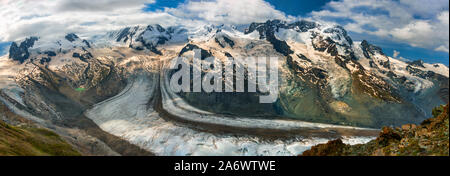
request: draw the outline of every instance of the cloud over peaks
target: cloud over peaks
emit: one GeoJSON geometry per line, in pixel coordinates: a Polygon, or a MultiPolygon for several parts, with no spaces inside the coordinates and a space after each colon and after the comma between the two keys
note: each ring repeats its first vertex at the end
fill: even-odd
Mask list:
{"type": "Polygon", "coordinates": [[[330,19],[339,19],[336,21],[348,21],[342,25],[348,30],[357,33],[362,33],[384,38],[396,42],[406,43],[412,46],[430,49],[432,50],[448,52],[449,48],[449,25],[448,21],[449,9],[449,2],[446,0],[434,0],[432,3],[427,0],[417,0],[413,1],[409,0],[392,1],[384,0],[368,0],[364,1],[354,0],[341,0],[329,2],[324,10],[315,11],[310,14],[312,19],[323,21],[330,21],[330,19]]]}
{"type": "Polygon", "coordinates": [[[0,41],[13,41],[30,36],[38,36],[55,37],[63,35],[70,32],[78,33],[82,36],[90,36],[126,26],[153,24],[160,24],[164,26],[181,25],[190,25],[210,23],[217,24],[245,24],[253,22],[261,22],[271,19],[287,19],[286,15],[282,12],[277,10],[270,4],[262,0],[225,0],[203,1],[186,1],[175,8],[168,8],[151,12],[144,11],[145,7],[150,6],[155,3],[155,0],[84,0],[41,0],[37,1],[27,0],[1,0],[0,6],[0,41]]]}
{"type": "Polygon", "coordinates": [[[270,19],[287,19],[286,15],[282,12],[277,10],[270,4],[262,0],[217,0],[215,1],[191,1],[181,5],[175,8],[166,8],[165,11],[176,16],[181,18],[186,17],[193,19],[203,20],[211,23],[228,24],[247,24],[253,22],[264,22],[270,19]]]}

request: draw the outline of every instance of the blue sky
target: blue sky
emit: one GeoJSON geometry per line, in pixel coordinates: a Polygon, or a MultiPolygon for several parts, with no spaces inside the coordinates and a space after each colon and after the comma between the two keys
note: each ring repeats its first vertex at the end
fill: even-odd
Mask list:
{"type": "Polygon", "coordinates": [[[7,49],[8,49],[11,43],[9,42],[0,42],[0,56],[1,56],[7,53],[7,49]]]}
{"type": "Polygon", "coordinates": [[[174,8],[178,6],[181,3],[186,2],[182,0],[157,0],[155,3],[147,4],[147,7],[143,9],[145,10],[143,11],[149,11],[164,10],[164,8],[174,8]]]}
{"type": "Polygon", "coordinates": [[[331,0],[268,0],[266,1],[275,6],[275,9],[277,9],[289,15],[298,16],[304,16],[308,15],[311,11],[315,11],[320,10],[331,0]]]}
{"type": "Polygon", "coordinates": [[[449,65],[449,0],[443,0],[415,0],[335,0],[331,1],[327,0],[129,0],[125,1],[109,0],[96,1],[88,0],[42,0],[38,1],[18,0],[7,0],[0,7],[0,54],[5,54],[11,41],[19,40],[32,35],[56,37],[71,32],[87,36],[98,35],[110,30],[140,24],[161,24],[167,26],[182,24],[199,24],[198,22],[217,24],[248,24],[255,21],[260,22],[269,19],[282,19],[286,20],[301,19],[339,24],[345,28],[354,41],[360,41],[364,39],[375,45],[382,47],[387,55],[392,56],[396,53],[396,57],[400,59],[404,58],[414,60],[420,59],[433,63],[437,62],[449,65]]]}

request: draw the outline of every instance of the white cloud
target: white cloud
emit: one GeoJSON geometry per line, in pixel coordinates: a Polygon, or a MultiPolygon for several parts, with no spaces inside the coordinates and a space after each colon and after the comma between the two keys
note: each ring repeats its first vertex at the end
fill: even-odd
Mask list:
{"type": "Polygon", "coordinates": [[[436,48],[435,47],[435,51],[441,51],[449,53],[447,52],[449,52],[449,48],[447,44],[447,46],[442,45],[440,46],[436,48]]]}
{"type": "Polygon", "coordinates": [[[24,38],[30,36],[51,36],[56,37],[71,32],[75,32],[84,35],[93,35],[102,33],[105,31],[113,30],[121,27],[140,24],[150,24],[159,23],[167,25],[172,25],[180,20],[164,12],[156,13],[144,13],[142,10],[146,4],[154,3],[154,0],[142,0],[120,1],[116,0],[108,1],[104,0],[94,1],[83,0],[79,1],[62,0],[46,1],[8,0],[2,0],[0,3],[0,29],[0,41],[12,41],[24,38]]]}
{"type": "Polygon", "coordinates": [[[120,11],[123,9],[127,8],[134,9],[138,10],[142,8],[147,4],[152,4],[156,1],[154,0],[125,0],[127,1],[121,0],[75,0],[77,1],[71,0],[64,0],[57,4],[56,7],[58,11],[65,11],[63,12],[72,11],[89,11],[93,12],[106,11],[120,11]]]}
{"type": "Polygon", "coordinates": [[[166,8],[165,11],[178,17],[187,17],[193,19],[198,19],[210,22],[211,23],[217,23],[221,24],[225,23],[234,24],[247,24],[253,22],[264,22],[269,19],[281,19],[285,20],[287,19],[284,13],[274,9],[274,7],[268,3],[262,0],[217,0],[215,1],[191,1],[176,8],[166,8]]]}
{"type": "Polygon", "coordinates": [[[436,14],[436,12],[440,12],[443,11],[448,10],[449,4],[448,0],[431,0],[433,1],[427,0],[400,0],[401,4],[406,6],[409,12],[415,14],[422,16],[420,17],[433,18],[436,14]]]}
{"type": "MultiPolygon", "coordinates": [[[[132,25],[158,24],[169,26],[181,24],[188,25],[195,25],[207,23],[222,24],[247,24],[253,22],[263,22],[269,19],[295,20],[295,18],[275,9],[272,5],[262,0],[245,0],[187,1],[175,8],[167,8],[153,12],[146,12],[142,10],[146,5],[155,3],[155,0],[79,0],[75,1],[69,0],[0,0],[0,41],[12,41],[24,38],[28,36],[47,36],[58,37],[70,32],[74,32],[83,36],[89,36],[132,25]]],[[[329,17],[344,19],[348,19],[352,21],[344,26],[347,30],[363,34],[369,34],[393,41],[407,43],[413,46],[448,52],[449,48],[449,23],[448,0],[436,0],[430,3],[420,0],[412,2],[402,0],[398,1],[376,0],[359,1],[355,0],[330,1],[324,10],[312,12],[310,19],[320,21],[329,21],[329,17]],[[357,8],[368,9],[362,12],[357,8]],[[416,19],[417,15],[422,19],[416,19]]]]}
{"type": "Polygon", "coordinates": [[[395,50],[393,52],[393,57],[396,58],[399,56],[400,52],[395,50]]]}
{"type": "MultiPolygon", "coordinates": [[[[389,33],[394,37],[399,39],[404,40],[410,41],[411,45],[416,46],[421,44],[419,43],[423,44],[423,42],[428,42],[428,41],[426,41],[420,40],[427,37],[423,35],[427,35],[434,31],[433,26],[426,21],[415,21],[413,22],[400,28],[396,28],[392,30],[393,31],[389,33]]],[[[430,41],[429,42],[433,42],[434,41],[430,41]]]]}
{"type": "Polygon", "coordinates": [[[441,13],[437,15],[436,19],[440,19],[435,21],[429,20],[415,20],[408,24],[404,26],[398,28],[394,28],[390,33],[393,37],[399,40],[408,42],[412,46],[424,47],[432,49],[436,48],[436,51],[441,51],[448,52],[449,44],[449,34],[448,15],[448,11],[441,13]],[[441,21],[445,20],[446,17],[447,21],[441,21]]]}
{"type": "Polygon", "coordinates": [[[425,0],[417,0],[413,1],[407,0],[394,1],[382,0],[368,0],[364,1],[354,0],[343,0],[339,1],[333,1],[327,4],[325,10],[315,11],[310,14],[312,19],[324,21],[329,20],[330,17],[348,20],[352,21],[343,26],[348,30],[359,33],[374,35],[391,41],[407,43],[412,46],[448,52],[449,44],[449,4],[448,0],[435,0],[432,2],[425,0]],[[368,30],[366,26],[372,27],[368,30]],[[356,9],[363,9],[362,11],[356,9]]]}
{"type": "Polygon", "coordinates": [[[144,12],[143,9],[146,5],[155,3],[155,0],[79,0],[75,1],[71,0],[0,0],[0,37],[0,41],[14,41],[30,36],[60,37],[60,36],[71,32],[75,32],[81,36],[91,36],[127,26],[153,24],[160,24],[164,26],[169,26],[182,24],[187,25],[195,25],[209,23],[242,24],[253,22],[261,22],[270,19],[289,19],[285,15],[263,0],[250,0],[246,1],[232,0],[200,1],[188,1],[176,8],[167,8],[153,12],[144,12]]]}

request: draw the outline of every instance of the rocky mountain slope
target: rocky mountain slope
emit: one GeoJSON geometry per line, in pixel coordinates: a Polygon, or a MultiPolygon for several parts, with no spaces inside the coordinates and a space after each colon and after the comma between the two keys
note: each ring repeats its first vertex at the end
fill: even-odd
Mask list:
{"type": "MultiPolygon", "coordinates": [[[[430,64],[419,61],[405,62],[386,56],[381,49],[365,41],[353,42],[343,27],[306,21],[290,23],[275,20],[262,23],[253,23],[244,27],[207,25],[194,28],[186,28],[182,26],[166,27],[155,25],[128,27],[89,38],[82,38],[72,33],[57,40],[38,37],[31,37],[11,44],[9,55],[0,58],[0,99],[11,111],[48,128],[69,139],[88,155],[150,155],[154,153],[162,155],[192,155],[219,154],[242,155],[296,155],[312,145],[341,137],[348,139],[347,143],[359,143],[367,141],[376,135],[374,128],[420,122],[430,115],[429,111],[432,107],[448,102],[448,67],[441,64],[430,64]],[[234,58],[242,58],[245,64],[245,57],[278,57],[278,95],[275,103],[259,104],[260,92],[187,92],[175,93],[169,87],[169,79],[175,71],[168,68],[168,63],[171,59],[182,56],[187,58],[187,63],[192,69],[193,49],[200,49],[203,63],[207,57],[213,56],[226,64],[234,58]]],[[[243,78],[245,83],[255,78],[253,74],[243,78]]],[[[201,70],[202,74],[211,71],[201,70]]]]}
{"type": "Polygon", "coordinates": [[[420,125],[408,124],[396,128],[384,127],[377,138],[365,144],[353,145],[346,145],[339,139],[331,141],[325,144],[321,144],[314,146],[309,150],[306,151],[301,155],[306,156],[384,156],[449,156],[449,106],[448,105],[438,107],[433,110],[433,117],[423,121],[420,125]]]}

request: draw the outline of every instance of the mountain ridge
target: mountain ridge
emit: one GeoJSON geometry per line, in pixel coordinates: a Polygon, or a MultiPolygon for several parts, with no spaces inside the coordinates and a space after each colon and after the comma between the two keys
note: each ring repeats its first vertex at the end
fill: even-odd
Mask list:
{"type": "MultiPolygon", "coordinates": [[[[252,43],[246,44],[244,49],[234,48],[236,42],[232,40],[264,40],[270,43],[275,51],[274,55],[279,52],[285,58],[290,68],[296,70],[293,74],[312,86],[319,86],[319,96],[329,99],[344,99],[350,94],[359,92],[387,102],[409,102],[409,97],[414,95],[406,92],[402,89],[416,93],[433,86],[432,80],[437,80],[444,88],[439,90],[444,93],[438,93],[445,102],[445,88],[445,79],[448,79],[448,75],[443,75],[448,68],[439,64],[429,64],[423,65],[421,61],[406,63],[384,55],[381,48],[373,45],[364,40],[360,42],[353,42],[341,26],[330,25],[307,21],[300,21],[289,23],[279,20],[270,20],[264,23],[250,23],[247,29],[239,31],[235,27],[222,25],[215,26],[211,25],[201,26],[190,30],[180,27],[170,27],[164,28],[159,25],[153,25],[128,27],[112,32],[107,33],[104,38],[96,41],[82,40],[76,34],[70,33],[65,36],[63,40],[58,40],[52,46],[51,41],[41,41],[36,37],[31,37],[18,44],[12,43],[9,57],[23,63],[31,53],[47,53],[47,56],[40,59],[41,64],[49,63],[56,53],[73,52],[72,57],[77,58],[86,63],[95,56],[91,53],[92,47],[103,46],[107,47],[122,46],[138,50],[148,51],[158,55],[163,56],[162,50],[167,46],[176,45],[191,45],[202,50],[204,57],[215,56],[208,48],[218,44],[224,50],[236,51],[240,54],[224,53],[232,57],[250,51],[252,43]],[[328,54],[334,62],[321,59],[312,61],[309,57],[315,58],[316,54],[307,57],[303,51],[308,52],[312,49],[318,53],[322,52],[328,54]],[[303,42],[307,49],[295,47],[303,42]],[[208,43],[205,49],[198,45],[201,43],[208,43]],[[327,91],[331,86],[331,96],[327,91]]],[[[184,52],[183,50],[179,51],[179,56],[183,56],[184,52]]],[[[328,105],[321,105],[325,110],[328,105]]],[[[341,100],[334,104],[342,104],[341,100]]]]}
{"type": "MultiPolygon", "coordinates": [[[[353,41],[342,27],[314,22],[302,21],[290,23],[272,19],[264,23],[251,23],[246,29],[223,25],[206,25],[187,29],[182,27],[163,27],[159,25],[149,25],[128,27],[90,38],[83,38],[71,33],[56,40],[34,37],[28,38],[21,42],[14,42],[9,56],[0,58],[0,74],[1,100],[11,108],[21,107],[16,112],[29,113],[30,118],[48,121],[52,125],[72,128],[80,127],[107,144],[118,153],[125,154],[134,153],[146,154],[136,149],[129,151],[123,149],[127,144],[115,144],[117,139],[106,134],[111,134],[157,155],[201,153],[200,149],[184,151],[182,145],[201,143],[203,136],[219,141],[226,141],[231,134],[228,129],[224,134],[209,133],[199,130],[210,126],[233,127],[244,132],[253,129],[273,131],[287,130],[303,132],[287,135],[291,138],[310,138],[316,136],[331,139],[341,136],[357,135],[358,130],[365,132],[360,141],[365,141],[374,128],[420,122],[426,118],[432,107],[448,101],[448,68],[442,64],[429,64],[418,61],[408,63],[385,55],[380,48],[365,41],[353,41]],[[276,56],[279,62],[279,95],[275,103],[261,105],[257,99],[261,92],[198,92],[172,92],[168,85],[168,80],[173,72],[166,63],[176,57],[187,57],[187,65],[192,68],[193,49],[201,49],[202,58],[212,56],[226,64],[235,58],[255,57],[264,56],[276,56]],[[147,137],[147,133],[166,136],[167,142],[179,147],[170,151],[163,149],[147,137]],[[186,124],[206,125],[196,129],[184,124],[168,129],[164,128],[173,125],[170,120],[160,121],[165,112],[186,124]],[[160,105],[154,106],[163,109],[158,112],[151,106],[156,94],[161,96],[160,105]],[[178,138],[190,141],[186,144],[177,142],[178,138]],[[101,135],[93,135],[95,130],[101,135]]],[[[242,138],[232,138],[234,147],[253,138],[264,139],[261,133],[254,132],[247,134],[239,134],[242,138]]],[[[285,147],[276,151],[280,154],[298,154],[303,148],[285,147]]],[[[296,140],[282,139],[293,145],[309,145],[296,140]]],[[[251,147],[234,151],[251,151],[259,145],[251,145],[251,147]]],[[[243,82],[247,82],[255,75],[246,75],[243,82]]],[[[206,74],[210,70],[203,70],[200,74],[206,74]]],[[[266,144],[273,147],[273,142],[266,144]]]]}

